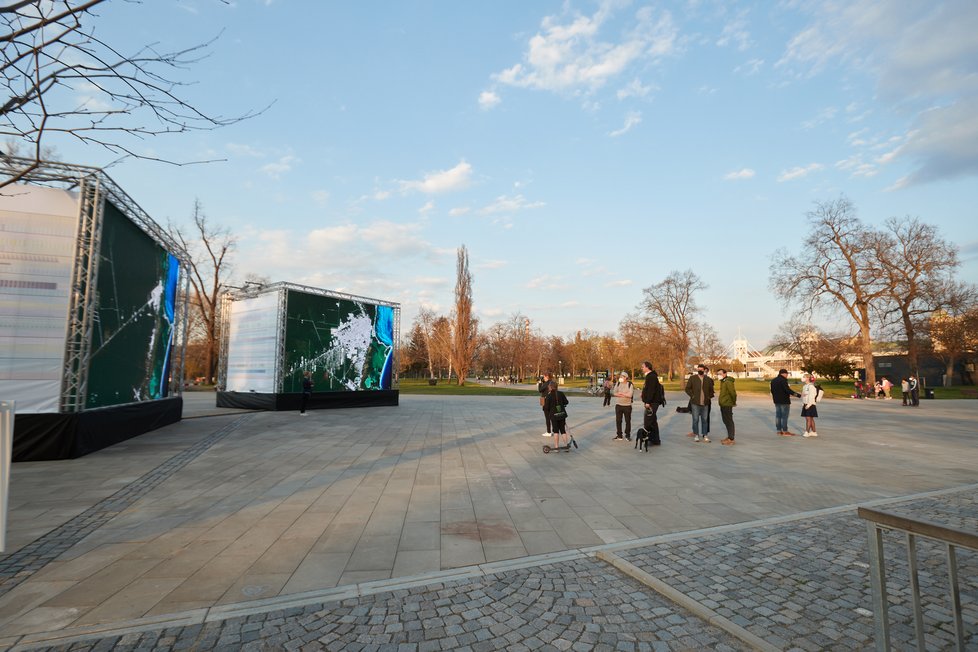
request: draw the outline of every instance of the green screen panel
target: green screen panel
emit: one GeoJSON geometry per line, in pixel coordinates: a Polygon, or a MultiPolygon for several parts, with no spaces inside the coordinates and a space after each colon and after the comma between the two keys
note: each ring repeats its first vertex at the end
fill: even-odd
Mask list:
{"type": "Polygon", "coordinates": [[[288,290],[287,305],[283,393],[297,393],[302,391],[303,371],[310,371],[316,392],[390,389],[393,358],[393,309],[389,306],[288,290]]]}
{"type": "Polygon", "coordinates": [[[174,307],[179,269],[177,260],[110,203],[105,202],[100,248],[96,306],[85,408],[93,408],[156,399],[166,396],[174,321],[174,307]]]}

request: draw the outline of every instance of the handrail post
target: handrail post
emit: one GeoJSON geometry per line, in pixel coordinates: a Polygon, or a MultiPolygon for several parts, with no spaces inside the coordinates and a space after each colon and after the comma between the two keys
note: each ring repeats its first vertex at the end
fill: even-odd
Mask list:
{"type": "Polygon", "coordinates": [[[872,591],[876,650],[880,652],[888,652],[890,645],[887,606],[888,602],[887,595],[883,548],[882,531],[873,521],[867,521],[867,529],[869,544],[870,576],[872,591]]]}
{"type": "Polygon", "coordinates": [[[952,543],[947,543],[948,573],[952,613],[955,631],[956,649],[960,652],[964,652],[964,637],[959,589],[955,547],[952,543]]]}
{"type": "Polygon", "coordinates": [[[915,631],[917,643],[917,649],[922,651],[926,649],[925,642],[923,616],[921,604],[920,591],[916,550],[916,537],[912,533],[906,532],[906,539],[908,562],[908,570],[910,578],[915,631]]]}

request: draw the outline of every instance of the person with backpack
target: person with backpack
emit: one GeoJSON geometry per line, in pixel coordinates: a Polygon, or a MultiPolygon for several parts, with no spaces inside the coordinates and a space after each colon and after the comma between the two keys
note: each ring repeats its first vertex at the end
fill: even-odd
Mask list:
{"type": "Polygon", "coordinates": [[[815,425],[815,419],[818,417],[816,404],[820,399],[823,392],[819,386],[815,383],[815,376],[810,374],[805,374],[803,377],[804,383],[801,394],[802,402],[802,415],[806,420],[806,429],[802,437],[809,438],[818,436],[815,425]]]}
{"type": "Polygon", "coordinates": [[[603,407],[609,406],[611,402],[613,384],[611,378],[607,377],[603,382],[602,387],[603,387],[604,395],[603,407]]]}
{"type": "Polygon", "coordinates": [[[634,398],[634,385],[629,380],[628,372],[622,371],[616,384],[613,389],[613,394],[616,398],[615,412],[616,426],[616,441],[623,439],[622,422],[623,418],[625,423],[624,434],[624,439],[631,441],[631,423],[632,405],[634,398]]]}
{"type": "Polygon", "coordinates": [[[549,391],[549,386],[552,381],[552,375],[549,371],[544,373],[537,387],[539,394],[540,392],[539,402],[545,418],[546,430],[541,436],[548,437],[552,436],[552,429],[551,416],[545,404],[545,401],[549,391]]]}
{"type": "Polygon", "coordinates": [[[736,405],[737,397],[734,378],[728,376],[725,369],[719,369],[717,373],[720,383],[720,388],[718,400],[718,405],[720,406],[721,418],[727,430],[727,438],[720,442],[724,445],[735,445],[735,426],[732,415],[733,409],[736,405]]]}
{"type": "Polygon", "coordinates": [[[645,375],[645,379],[641,395],[645,410],[644,415],[643,427],[648,434],[648,444],[655,446],[661,445],[660,435],[656,412],[660,406],[664,406],[666,402],[663,387],[650,361],[644,361],[642,365],[642,370],[645,375]]]}
{"type": "MultiPolygon", "coordinates": [[[[566,424],[567,414],[566,407],[568,400],[565,394],[557,390],[557,382],[550,380],[547,385],[547,394],[545,395],[543,409],[548,416],[548,420],[552,428],[555,446],[551,449],[556,450],[561,450],[561,440],[560,436],[567,433],[566,424]]],[[[570,452],[570,439],[568,436],[565,451],[570,452]]]]}

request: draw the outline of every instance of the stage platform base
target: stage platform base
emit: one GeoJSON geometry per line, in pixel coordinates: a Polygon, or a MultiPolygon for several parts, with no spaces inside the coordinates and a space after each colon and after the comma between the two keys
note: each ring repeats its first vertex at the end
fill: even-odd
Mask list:
{"type": "MultiPolygon", "coordinates": [[[[361,407],[398,406],[400,390],[369,390],[367,391],[333,392],[312,393],[308,402],[307,410],[329,409],[361,407]]],[[[282,394],[226,391],[217,391],[216,407],[278,411],[299,410],[301,394],[287,393],[282,394]]]]}

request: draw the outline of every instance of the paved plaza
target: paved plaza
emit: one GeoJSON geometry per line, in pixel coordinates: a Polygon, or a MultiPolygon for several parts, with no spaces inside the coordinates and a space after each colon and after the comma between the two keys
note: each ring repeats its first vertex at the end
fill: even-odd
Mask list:
{"type": "MultiPolygon", "coordinates": [[[[769,397],[742,396],[735,411],[738,444],[721,447],[722,427],[715,413],[713,444],[689,440],[689,416],[674,413],[677,394],[661,419],[663,445],[645,454],[614,438],[614,413],[597,398],[571,394],[569,426],[581,448],[572,452],[543,455],[543,418],[535,397],[402,397],[399,407],[316,411],[308,414],[214,410],[212,394],[187,394],[184,421],[77,460],[13,465],[7,551],[0,559],[0,649],[378,649],[405,650],[576,649],[861,649],[873,647],[864,522],[855,517],[855,506],[866,503],[978,532],[978,401],[925,401],[915,410],[893,401],[825,401],[817,439],[776,436],[769,397]],[[669,600],[642,580],[648,575],[683,597],[669,600]]],[[[921,546],[921,563],[931,641],[938,648],[950,644],[940,551],[921,546]]],[[[910,641],[904,562],[893,538],[888,545],[895,641],[910,641]]],[[[978,559],[961,550],[962,599],[971,644],[976,645],[978,559]]],[[[802,424],[797,405],[789,422],[796,433],[802,424]]]]}

